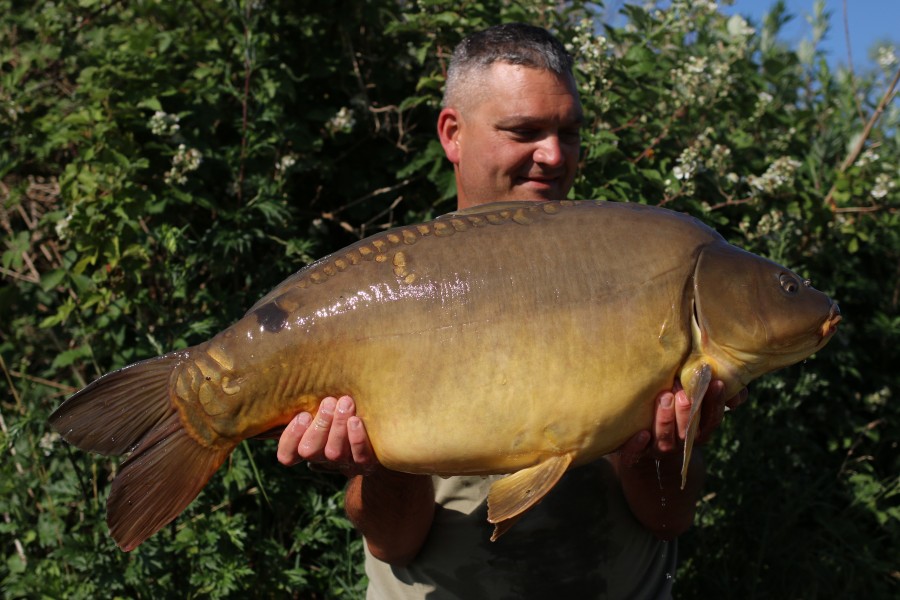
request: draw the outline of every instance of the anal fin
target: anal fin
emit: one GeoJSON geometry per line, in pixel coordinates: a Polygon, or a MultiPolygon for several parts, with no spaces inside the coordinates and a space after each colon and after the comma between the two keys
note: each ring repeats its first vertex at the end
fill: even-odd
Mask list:
{"type": "Polygon", "coordinates": [[[491,541],[495,540],[509,529],[522,514],[541,501],[546,494],[553,488],[573,461],[570,453],[548,459],[536,465],[516,472],[493,483],[488,494],[488,521],[496,525],[491,541]]]}

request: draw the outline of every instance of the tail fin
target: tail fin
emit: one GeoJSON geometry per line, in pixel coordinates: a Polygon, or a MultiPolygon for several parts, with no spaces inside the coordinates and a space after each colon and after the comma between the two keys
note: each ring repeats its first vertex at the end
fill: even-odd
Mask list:
{"type": "Polygon", "coordinates": [[[123,550],[130,551],[178,516],[194,499],[232,451],[233,445],[223,448],[210,448],[199,445],[185,430],[177,413],[169,416],[163,423],[148,434],[124,463],[113,483],[107,505],[107,521],[112,536],[123,550]]]}
{"type": "Polygon", "coordinates": [[[69,398],[50,416],[49,422],[66,441],[82,449],[106,455],[120,455],[132,450],[148,431],[161,423],[176,410],[169,398],[170,381],[174,370],[182,361],[188,359],[188,352],[176,352],[136,363],[103,376],[69,398]]]}
{"type": "Polygon", "coordinates": [[[207,447],[194,440],[184,428],[179,414],[170,400],[170,387],[174,369],[189,356],[187,352],[178,352],[140,362],[103,376],[65,401],[50,417],[50,423],[66,441],[82,449],[109,455],[118,455],[132,451],[113,483],[107,503],[107,520],[112,536],[123,550],[130,551],[171,521],[188,506],[235,447],[207,447]]]}

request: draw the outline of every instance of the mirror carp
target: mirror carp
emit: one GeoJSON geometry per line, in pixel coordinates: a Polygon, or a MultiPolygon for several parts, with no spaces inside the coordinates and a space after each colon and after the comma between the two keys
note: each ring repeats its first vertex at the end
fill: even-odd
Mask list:
{"type": "Polygon", "coordinates": [[[630,203],[560,201],[500,203],[448,214],[429,222],[396,228],[359,241],[298,271],[257,302],[244,317],[206,342],[110,372],[67,399],[49,419],[65,440],[82,449],[109,455],[128,455],[113,482],[107,505],[110,533],[122,549],[131,550],[183,512],[240,442],[283,427],[300,411],[314,412],[323,397],[352,395],[379,460],[386,468],[423,475],[510,474],[493,484],[487,502],[496,537],[553,488],[567,469],[607,455],[653,422],[655,396],[680,381],[694,404],[683,457],[685,478],[704,394],[712,379],[724,380],[728,398],[759,376],[807,358],[827,343],[841,318],[837,304],[787,268],[730,245],[717,232],[691,217],[666,209],[630,203]]]}

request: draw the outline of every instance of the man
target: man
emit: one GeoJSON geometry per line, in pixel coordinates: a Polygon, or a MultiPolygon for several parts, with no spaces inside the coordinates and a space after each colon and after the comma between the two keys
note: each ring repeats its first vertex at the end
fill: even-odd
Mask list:
{"type": "MultiPolygon", "coordinates": [[[[705,473],[701,453],[695,451],[686,488],[680,489],[681,449],[691,405],[678,387],[659,395],[653,430],[638,433],[614,455],[570,471],[539,505],[528,512],[497,542],[489,542],[491,527],[486,520],[485,496],[493,478],[459,477],[444,479],[388,471],[378,465],[350,397],[324,399],[315,418],[303,412],[290,423],[279,441],[278,459],[287,466],[305,460],[338,463],[350,476],[346,499],[347,515],[365,537],[370,598],[510,598],[669,597],[675,568],[675,544],[668,542],[690,526],[705,473]]],[[[518,23],[490,28],[467,38],[453,51],[443,105],[437,124],[439,138],[456,174],[459,209],[497,201],[535,201],[566,198],[575,179],[583,117],[569,58],[562,45],[545,30],[518,23]]],[[[703,404],[700,441],[705,441],[721,420],[724,410],[721,382],[715,382],[703,404]]],[[[737,406],[743,396],[728,402],[737,406]]]]}

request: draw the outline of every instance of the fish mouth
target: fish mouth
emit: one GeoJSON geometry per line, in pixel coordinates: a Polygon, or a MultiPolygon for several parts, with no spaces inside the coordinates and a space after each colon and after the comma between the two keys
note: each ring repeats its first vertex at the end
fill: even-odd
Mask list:
{"type": "Polygon", "coordinates": [[[837,330],[837,325],[842,319],[841,313],[837,303],[832,303],[829,313],[829,315],[823,323],[820,332],[822,339],[826,339],[832,336],[837,330]]]}

